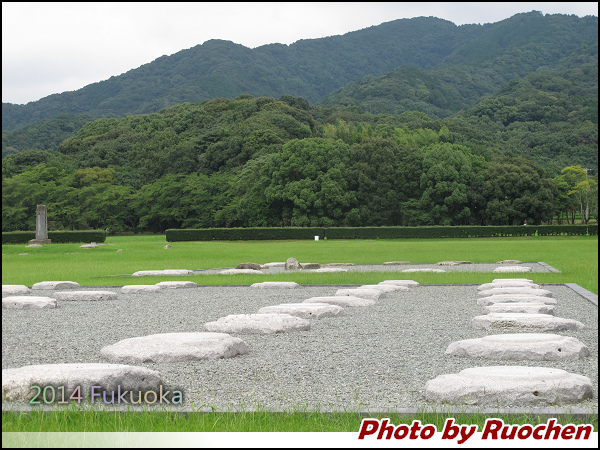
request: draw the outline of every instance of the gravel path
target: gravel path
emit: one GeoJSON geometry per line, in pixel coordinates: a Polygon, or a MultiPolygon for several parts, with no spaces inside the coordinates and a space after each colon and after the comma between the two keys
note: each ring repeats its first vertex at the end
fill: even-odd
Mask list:
{"type": "MultiPolygon", "coordinates": [[[[454,341],[485,336],[487,332],[471,328],[471,317],[483,314],[483,307],[476,305],[477,286],[452,286],[422,285],[407,292],[388,292],[371,307],[345,308],[344,316],[311,320],[311,330],[271,335],[239,335],[250,347],[249,354],[230,359],[163,364],[145,363],[141,365],[160,372],[166,384],[184,392],[185,406],[212,406],[219,410],[262,408],[273,410],[310,409],[364,410],[409,408],[429,405],[424,399],[424,383],[442,374],[457,372],[468,367],[498,365],[527,365],[559,368],[589,377],[594,385],[594,399],[574,406],[590,410],[597,409],[598,381],[598,308],[564,285],[545,286],[558,301],[556,316],[579,320],[587,326],[584,330],[560,333],[578,338],[589,347],[592,356],[575,362],[511,362],[445,356],[445,348],[454,341]]],[[[118,292],[118,300],[97,302],[79,302],[61,301],[55,310],[2,310],[2,369],[34,364],[88,362],[108,362],[100,356],[100,348],[126,338],[161,333],[205,331],[202,324],[230,314],[256,313],[260,307],[285,303],[301,302],[309,297],[333,295],[339,287],[307,286],[291,290],[261,290],[243,286],[202,286],[192,289],[167,289],[154,294],[120,294],[120,288],[100,288],[118,292]]],[[[33,295],[48,295],[53,291],[32,291],[33,295]]]]}

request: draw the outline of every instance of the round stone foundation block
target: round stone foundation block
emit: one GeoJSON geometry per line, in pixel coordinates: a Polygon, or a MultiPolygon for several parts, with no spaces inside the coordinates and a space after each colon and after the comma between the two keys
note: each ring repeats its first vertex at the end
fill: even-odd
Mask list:
{"type": "Polygon", "coordinates": [[[251,288],[262,289],[294,289],[300,286],[297,282],[262,282],[260,283],[255,283],[250,286],[251,288]]]}
{"type": "Polygon", "coordinates": [[[91,363],[74,363],[70,364],[57,364],[33,365],[2,370],[2,401],[27,401],[37,394],[37,389],[30,389],[31,386],[52,386],[56,389],[60,386],[65,386],[65,395],[70,395],[77,386],[81,386],[81,394],[83,398],[89,397],[91,390],[91,386],[101,386],[95,392],[103,390],[117,392],[119,388],[122,392],[131,390],[135,392],[153,390],[157,391],[162,382],[160,373],[143,367],[115,364],[91,363]]]}
{"type": "Polygon", "coordinates": [[[500,266],[502,267],[498,267],[493,270],[494,273],[518,273],[531,272],[531,267],[525,266],[500,266]]]}
{"type": "Polygon", "coordinates": [[[496,288],[481,290],[477,294],[478,297],[486,297],[494,295],[513,294],[527,295],[531,295],[549,297],[553,297],[552,292],[544,289],[539,288],[527,287],[496,287],[496,288]]]}
{"type": "Polygon", "coordinates": [[[395,285],[387,284],[379,284],[375,285],[364,285],[359,288],[362,289],[372,289],[379,290],[383,292],[408,292],[410,289],[406,286],[395,285]]]}
{"type": "Polygon", "coordinates": [[[32,286],[32,290],[49,290],[70,289],[76,289],[81,287],[77,282],[69,281],[44,281],[36,283],[32,286]]]}
{"type": "Polygon", "coordinates": [[[165,363],[200,360],[214,360],[224,358],[230,358],[248,353],[249,349],[247,344],[242,340],[223,333],[199,332],[191,332],[189,333],[168,333],[151,335],[126,339],[101,349],[101,355],[110,361],[126,363],[142,363],[146,362],[165,363]]]}
{"type": "Polygon", "coordinates": [[[556,317],[551,315],[543,314],[509,313],[492,313],[487,315],[477,316],[472,319],[472,326],[476,329],[482,329],[494,331],[512,332],[529,331],[556,331],[579,330],[585,328],[584,324],[576,320],[556,317]]]}
{"type": "Polygon", "coordinates": [[[343,309],[341,306],[323,303],[288,303],[260,308],[258,311],[259,314],[287,314],[305,319],[309,319],[327,317],[335,317],[343,314],[343,309]]]}
{"type": "Polygon", "coordinates": [[[2,307],[5,309],[52,309],[56,307],[56,299],[48,297],[38,296],[9,296],[2,299],[2,307]]]}
{"type": "Polygon", "coordinates": [[[155,285],[162,289],[171,289],[190,288],[194,288],[198,287],[197,283],[189,281],[166,281],[157,283],[155,285]]]}
{"type": "Polygon", "coordinates": [[[509,284],[516,281],[521,281],[531,283],[533,283],[533,280],[528,279],[524,278],[498,278],[491,281],[493,282],[491,283],[503,285],[505,283],[509,283],[509,284]]]}
{"type": "Polygon", "coordinates": [[[557,303],[556,299],[548,297],[523,294],[499,294],[477,299],[477,304],[481,306],[486,306],[498,303],[536,303],[550,305],[556,305],[557,303]]]}
{"type": "Polygon", "coordinates": [[[509,334],[491,335],[476,339],[463,340],[451,343],[446,350],[446,354],[457,356],[505,360],[534,360],[557,361],[566,360],[571,361],[580,359],[590,355],[589,349],[576,338],[550,334],[528,333],[521,333],[517,334],[509,334]]]}
{"type": "Polygon", "coordinates": [[[23,285],[2,285],[2,295],[3,297],[8,296],[18,296],[27,295],[31,293],[31,291],[27,286],[23,285]]]}
{"type": "Polygon", "coordinates": [[[484,307],[486,314],[495,313],[516,313],[539,314],[545,314],[554,315],[554,305],[548,305],[540,303],[495,303],[484,307]]]}
{"type": "Polygon", "coordinates": [[[364,298],[352,296],[326,296],[322,297],[312,297],[303,301],[303,303],[323,303],[341,306],[342,307],[357,307],[370,306],[375,304],[375,300],[371,299],[364,298]]]}
{"type": "Polygon", "coordinates": [[[574,404],[593,397],[593,391],[592,384],[589,378],[559,369],[540,367],[510,366],[492,366],[465,369],[457,374],[442,375],[426,383],[425,390],[425,397],[428,402],[502,407],[558,405],[574,404]]]}
{"type": "Polygon", "coordinates": [[[501,283],[486,283],[481,285],[477,287],[477,290],[480,291],[497,288],[516,287],[523,288],[536,289],[540,289],[540,285],[525,281],[506,281],[501,283]]]}
{"type": "Polygon", "coordinates": [[[357,288],[355,289],[339,289],[335,292],[335,296],[351,296],[375,300],[379,299],[384,293],[380,290],[376,289],[369,289],[357,288]]]}
{"type": "Polygon", "coordinates": [[[310,321],[287,314],[241,314],[239,315],[230,315],[219,318],[217,321],[205,323],[205,327],[208,331],[228,333],[261,334],[269,334],[283,332],[302,331],[306,331],[310,329],[310,321]]]}
{"type": "Polygon", "coordinates": [[[126,285],[121,288],[121,293],[128,294],[156,293],[162,289],[156,285],[126,285]]]}
{"type": "Polygon", "coordinates": [[[117,300],[117,293],[110,291],[70,291],[66,292],[57,292],[53,294],[57,300],[66,301],[92,301],[117,300]]]}
{"type": "Polygon", "coordinates": [[[389,284],[394,285],[401,286],[414,287],[419,286],[419,283],[413,280],[385,280],[381,282],[378,284],[385,285],[389,284]]]}

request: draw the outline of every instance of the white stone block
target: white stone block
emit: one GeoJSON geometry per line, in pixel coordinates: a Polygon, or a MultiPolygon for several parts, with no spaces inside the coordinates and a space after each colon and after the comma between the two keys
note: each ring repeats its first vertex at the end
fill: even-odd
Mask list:
{"type": "Polygon", "coordinates": [[[223,333],[199,332],[190,332],[186,333],[168,333],[151,335],[126,339],[101,349],[101,355],[106,359],[117,362],[136,363],[152,362],[157,363],[165,363],[200,360],[214,360],[224,358],[230,358],[248,353],[249,349],[247,344],[242,340],[223,333]]]}
{"type": "Polygon", "coordinates": [[[76,289],[80,287],[78,283],[71,281],[44,281],[36,283],[32,286],[32,290],[49,290],[70,289],[76,289]]]}
{"type": "Polygon", "coordinates": [[[511,282],[518,281],[522,281],[526,282],[533,283],[533,280],[528,279],[524,278],[497,278],[493,280],[492,279],[492,283],[497,284],[501,284],[501,285],[506,282],[510,283],[511,282]]]}
{"type": "Polygon", "coordinates": [[[495,288],[482,290],[476,293],[478,297],[485,297],[502,294],[521,294],[538,296],[553,297],[552,292],[548,290],[539,288],[521,287],[497,287],[495,288]]]}
{"type": "Polygon", "coordinates": [[[472,319],[472,326],[476,329],[483,329],[495,331],[513,332],[530,331],[555,331],[578,330],[585,328],[584,324],[576,320],[556,317],[551,315],[543,314],[509,313],[492,313],[487,315],[477,316],[472,319]]]}
{"type": "Polygon", "coordinates": [[[322,303],[289,303],[287,304],[283,304],[271,306],[263,307],[258,310],[258,314],[287,314],[305,319],[309,319],[327,317],[335,317],[343,314],[343,308],[337,305],[322,303]]]}
{"type": "Polygon", "coordinates": [[[428,402],[489,406],[498,407],[561,405],[578,403],[589,398],[593,398],[593,388],[589,378],[559,369],[540,367],[510,366],[491,366],[466,369],[456,374],[441,375],[434,379],[427,382],[425,388],[425,397],[428,402]]]}
{"type": "Polygon", "coordinates": [[[157,286],[162,289],[169,289],[190,288],[195,288],[199,286],[194,282],[188,281],[164,281],[162,282],[156,283],[156,287],[157,286]]]}
{"type": "Polygon", "coordinates": [[[554,315],[554,306],[541,303],[495,303],[484,307],[486,314],[495,313],[516,313],[539,314],[547,314],[554,315]]]}
{"type": "Polygon", "coordinates": [[[19,296],[31,294],[31,291],[27,286],[23,285],[2,285],[2,296],[19,296]]]}
{"type": "Polygon", "coordinates": [[[323,268],[309,270],[311,271],[309,272],[324,273],[329,273],[344,272],[348,272],[348,270],[340,267],[321,267],[323,268]]]}
{"type": "Polygon", "coordinates": [[[445,351],[449,355],[504,360],[535,360],[558,361],[565,360],[574,361],[590,355],[589,349],[576,338],[551,334],[529,333],[490,335],[482,338],[463,340],[451,343],[445,351]]]}
{"type": "Polygon", "coordinates": [[[264,289],[295,289],[301,286],[297,282],[262,282],[260,283],[255,283],[250,286],[251,288],[264,289]]]}
{"type": "Polygon", "coordinates": [[[52,309],[56,307],[56,299],[48,297],[38,296],[31,296],[10,296],[2,298],[2,307],[6,309],[52,309]]]}
{"type": "Polygon", "coordinates": [[[361,289],[373,289],[380,290],[383,292],[408,292],[410,289],[406,286],[395,285],[389,284],[379,284],[375,285],[363,285],[358,288],[361,289]]]}
{"type": "Polygon", "coordinates": [[[481,306],[488,306],[497,303],[541,303],[549,305],[557,305],[557,300],[549,297],[523,294],[498,294],[492,296],[477,298],[477,304],[481,306]]]}
{"type": "Polygon", "coordinates": [[[401,271],[407,273],[420,272],[424,272],[441,273],[445,273],[446,271],[442,269],[426,268],[416,268],[412,269],[406,269],[401,271]]]}
{"type": "Polygon", "coordinates": [[[502,267],[498,267],[493,270],[494,273],[514,273],[527,272],[531,272],[531,267],[525,266],[504,266],[502,267]]]}
{"type": "Polygon", "coordinates": [[[71,291],[67,292],[57,292],[53,294],[57,300],[66,301],[92,301],[117,300],[117,293],[110,291],[71,291]]]}
{"type": "Polygon", "coordinates": [[[121,288],[121,293],[128,294],[154,293],[158,292],[162,289],[158,286],[154,285],[126,285],[121,288]]]}
{"type": "Polygon", "coordinates": [[[393,285],[402,286],[414,287],[419,286],[419,283],[413,280],[385,280],[379,283],[380,284],[389,284],[393,285]]]}
{"type": "Polygon", "coordinates": [[[537,284],[531,283],[527,281],[507,281],[500,283],[486,283],[479,286],[477,288],[479,291],[497,288],[515,287],[524,288],[536,289],[540,289],[540,286],[537,284]]]}
{"type": "Polygon", "coordinates": [[[358,288],[354,289],[350,288],[351,289],[338,289],[335,294],[335,296],[353,296],[363,298],[376,300],[380,298],[384,294],[381,290],[373,289],[366,289],[358,288]]]}
{"type": "Polygon", "coordinates": [[[308,320],[286,314],[241,314],[239,315],[230,315],[219,318],[217,321],[205,323],[205,327],[208,331],[230,333],[263,334],[268,334],[281,332],[300,331],[306,331],[310,329],[310,323],[308,320]]]}
{"type": "Polygon", "coordinates": [[[132,274],[132,276],[183,276],[192,275],[194,271],[183,269],[168,269],[166,270],[150,270],[138,271],[132,274]]]}
{"type": "MultiPolygon", "coordinates": [[[[95,392],[100,393],[101,389],[109,392],[118,390],[135,392],[134,397],[137,401],[139,391],[153,390],[157,392],[162,382],[160,373],[144,367],[132,366],[117,364],[91,363],[73,363],[69,364],[56,364],[34,365],[2,370],[2,401],[30,401],[38,391],[29,387],[36,385],[41,387],[50,386],[57,388],[65,385],[65,392],[70,394],[77,386],[81,386],[80,392],[82,397],[89,398],[91,386],[101,386],[95,392]]],[[[100,401],[95,397],[96,402],[100,401]]]]}
{"type": "Polygon", "coordinates": [[[352,296],[326,296],[322,297],[312,297],[303,301],[303,303],[324,303],[336,305],[343,307],[355,307],[370,306],[375,304],[375,300],[371,299],[364,298],[352,296]]]}

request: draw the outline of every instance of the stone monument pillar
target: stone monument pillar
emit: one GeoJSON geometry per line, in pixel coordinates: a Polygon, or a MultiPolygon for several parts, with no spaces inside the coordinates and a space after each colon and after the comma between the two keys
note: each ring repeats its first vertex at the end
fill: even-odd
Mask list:
{"type": "Polygon", "coordinates": [[[46,205],[37,205],[36,210],[36,228],[35,239],[29,241],[29,244],[48,244],[52,242],[48,239],[47,220],[47,209],[46,205]]]}

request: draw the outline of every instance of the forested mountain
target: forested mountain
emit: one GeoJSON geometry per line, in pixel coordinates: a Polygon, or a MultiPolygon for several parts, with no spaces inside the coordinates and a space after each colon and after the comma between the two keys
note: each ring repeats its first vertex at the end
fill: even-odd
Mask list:
{"type": "Polygon", "coordinates": [[[481,95],[491,94],[505,82],[555,65],[585,44],[597,41],[597,18],[560,15],[543,15],[536,11],[517,15],[495,24],[457,26],[448,21],[430,17],[397,20],[339,36],[299,41],[291,45],[271,44],[252,49],[228,41],[212,40],[169,56],[165,56],[126,73],[85,87],[76,91],[54,94],[26,105],[3,103],[3,130],[14,130],[39,120],[52,118],[60,114],[87,114],[97,117],[156,112],[162,108],[184,102],[194,102],[221,97],[235,97],[243,93],[259,96],[279,97],[286,94],[303,97],[312,103],[318,102],[331,92],[368,75],[375,77],[401,66],[412,68],[420,82],[410,99],[418,99],[417,104],[409,102],[405,106],[442,118],[465,106],[472,106],[481,95]],[[422,94],[420,84],[424,84],[432,93],[422,94]],[[439,70],[433,75],[422,71],[439,70]]]}

